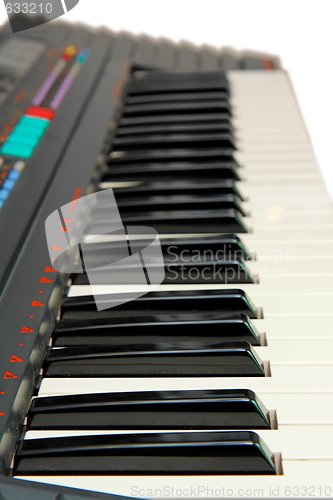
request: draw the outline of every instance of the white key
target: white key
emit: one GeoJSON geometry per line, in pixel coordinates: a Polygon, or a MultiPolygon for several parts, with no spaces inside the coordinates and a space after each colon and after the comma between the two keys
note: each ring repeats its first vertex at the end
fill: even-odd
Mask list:
{"type": "Polygon", "coordinates": [[[298,275],[319,276],[333,276],[333,255],[328,257],[324,256],[321,258],[314,255],[302,258],[297,255],[290,255],[272,258],[269,255],[266,259],[263,255],[260,260],[247,262],[246,264],[251,273],[257,274],[261,276],[264,274],[268,276],[272,275],[284,277],[290,276],[297,277],[298,275]]]}
{"type": "MultiPolygon", "coordinates": [[[[311,281],[311,288],[315,289],[319,289],[320,281],[325,278],[311,279],[308,276],[300,277],[297,281],[293,278],[287,278],[281,279],[274,277],[271,278],[263,276],[263,283],[259,284],[245,285],[238,286],[234,285],[161,285],[153,291],[159,291],[163,290],[172,291],[188,290],[231,289],[240,288],[249,294],[257,306],[263,307],[265,317],[278,316],[297,316],[304,315],[304,317],[316,313],[317,315],[322,314],[328,316],[333,316],[333,311],[331,308],[333,297],[333,291],[312,293],[303,291],[309,289],[309,281],[311,281]]],[[[90,295],[94,295],[118,293],[126,293],[139,290],[147,293],[152,290],[149,286],[121,285],[74,285],[69,288],[68,297],[76,297],[90,295]]]]}
{"type": "Polygon", "coordinates": [[[270,258],[274,259],[275,258],[292,257],[296,256],[301,259],[308,257],[312,259],[315,255],[321,258],[331,257],[333,254],[333,239],[326,239],[313,241],[312,239],[288,240],[281,239],[269,240],[262,240],[256,239],[255,233],[241,235],[241,239],[245,246],[257,256],[258,261],[270,258]]]}
{"type": "Polygon", "coordinates": [[[255,352],[264,360],[269,360],[271,367],[285,365],[331,365],[333,368],[333,359],[332,355],[333,349],[333,339],[325,339],[318,341],[311,339],[293,340],[295,339],[270,339],[268,346],[254,348],[255,352]]]}
{"type": "Polygon", "coordinates": [[[257,320],[251,320],[252,322],[259,332],[264,332],[268,342],[275,339],[287,339],[299,340],[308,338],[309,339],[313,339],[319,342],[323,339],[333,339],[332,320],[330,316],[309,316],[299,315],[301,316],[276,317],[278,316],[267,317],[257,320]]]}
{"type": "Polygon", "coordinates": [[[43,378],[39,393],[43,395],[99,393],[118,391],[162,390],[191,389],[232,389],[247,388],[259,394],[266,393],[272,394],[277,393],[333,393],[333,365],[317,365],[313,366],[303,365],[285,365],[283,366],[271,366],[271,377],[222,377],[170,378],[128,378],[124,379],[118,378],[43,378]]]}
{"type": "MultiPolygon", "coordinates": [[[[318,181],[311,186],[303,184],[301,188],[292,184],[288,185],[283,185],[282,187],[278,184],[271,185],[268,191],[266,186],[262,184],[247,182],[245,187],[242,183],[237,183],[237,186],[242,193],[252,200],[269,199],[273,200],[278,199],[283,201],[296,200],[294,199],[302,200],[306,199],[311,200],[315,200],[318,198],[323,198],[328,200],[328,194],[326,189],[321,182],[318,181]]],[[[252,202],[252,207],[256,204],[252,202]]]]}

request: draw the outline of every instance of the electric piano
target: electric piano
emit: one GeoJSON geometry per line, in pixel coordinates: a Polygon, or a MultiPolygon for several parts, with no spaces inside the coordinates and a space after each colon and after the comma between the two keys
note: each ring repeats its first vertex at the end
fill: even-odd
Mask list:
{"type": "Polygon", "coordinates": [[[0,274],[0,408],[1,498],[135,498],[333,497],[333,284],[333,213],[288,74],[274,55],[180,43],[56,22],[13,35],[5,25],[0,34],[0,223],[1,245],[0,274]],[[158,234],[163,262],[163,280],[155,287],[132,280],[122,285],[109,279],[103,267],[117,250],[117,242],[108,233],[110,207],[104,194],[112,190],[124,227],[152,227],[158,234]],[[46,245],[45,222],[52,213],[90,194],[98,197],[85,221],[90,229],[84,241],[83,261],[98,265],[93,285],[85,268],[80,272],[57,272],[46,245]],[[139,295],[133,300],[125,299],[134,289],[139,295]],[[123,302],[112,308],[120,291],[123,302]]]}

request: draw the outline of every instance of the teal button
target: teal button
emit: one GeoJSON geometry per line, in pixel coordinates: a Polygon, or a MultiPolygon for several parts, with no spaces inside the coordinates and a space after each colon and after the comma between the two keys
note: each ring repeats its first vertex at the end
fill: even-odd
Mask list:
{"type": "Polygon", "coordinates": [[[23,134],[27,136],[32,136],[40,139],[43,135],[45,133],[45,129],[41,129],[33,127],[29,127],[29,126],[23,123],[24,124],[18,124],[13,130],[12,134],[14,133],[18,133],[23,134]]]}
{"type": "Polygon", "coordinates": [[[1,149],[1,153],[10,156],[18,157],[27,159],[31,157],[33,153],[34,149],[33,147],[20,145],[15,143],[9,144],[11,143],[6,142],[2,147],[1,149]]]}
{"type": "Polygon", "coordinates": [[[40,130],[44,130],[48,127],[50,122],[47,120],[40,119],[34,117],[24,116],[18,121],[18,126],[23,124],[27,126],[28,128],[40,130]]]}
{"type": "Polygon", "coordinates": [[[88,57],[89,53],[90,52],[88,48],[84,48],[77,57],[76,61],[80,64],[84,64],[86,61],[88,57]]]}
{"type": "Polygon", "coordinates": [[[35,137],[31,135],[22,134],[22,133],[14,131],[7,139],[6,144],[16,144],[25,146],[36,147],[40,140],[39,137],[35,137]]]}
{"type": "Polygon", "coordinates": [[[81,54],[81,56],[80,54],[77,58],[77,63],[82,64],[84,64],[85,63],[87,58],[85,57],[87,56],[85,56],[81,54]]]}

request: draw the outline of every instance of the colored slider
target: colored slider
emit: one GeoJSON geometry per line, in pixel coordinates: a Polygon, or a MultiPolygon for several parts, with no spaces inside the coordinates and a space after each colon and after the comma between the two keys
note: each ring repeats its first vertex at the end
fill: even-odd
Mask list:
{"type": "Polygon", "coordinates": [[[50,121],[54,119],[55,114],[53,110],[47,108],[37,107],[29,107],[24,115],[38,118],[42,118],[50,121]]]}
{"type": "Polygon", "coordinates": [[[68,61],[75,55],[77,54],[78,50],[75,46],[70,45],[65,48],[60,60],[57,62],[37,92],[32,101],[33,106],[41,106],[46,97],[53,86],[64,70],[68,61]]]}
{"type": "Polygon", "coordinates": [[[71,45],[70,45],[66,47],[62,55],[62,59],[66,61],[73,57],[73,56],[77,54],[78,50],[75,46],[71,45]]]}
{"type": "Polygon", "coordinates": [[[31,157],[36,147],[39,143],[54,116],[54,112],[48,108],[34,107],[30,107],[21,118],[8,137],[1,149],[2,154],[26,159],[31,157]]]}
{"type": "Polygon", "coordinates": [[[80,70],[82,65],[86,62],[89,54],[89,49],[84,47],[77,56],[75,62],[62,82],[58,90],[51,101],[50,106],[53,109],[58,109],[62,103],[67,94],[76,78],[80,70]]]}

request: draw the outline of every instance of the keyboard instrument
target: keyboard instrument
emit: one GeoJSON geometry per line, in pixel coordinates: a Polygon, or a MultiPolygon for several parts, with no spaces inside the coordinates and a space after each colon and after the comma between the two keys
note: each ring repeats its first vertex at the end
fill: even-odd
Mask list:
{"type": "MultiPolygon", "coordinates": [[[[278,58],[264,53],[173,43],[169,41],[62,23],[52,23],[12,36],[7,25],[0,32],[0,223],[1,245],[0,274],[0,455],[0,498],[17,498],[241,498],[333,498],[333,284],[333,210],[322,181],[288,73],[282,67],[278,58]],[[139,227],[145,226],[157,231],[164,263],[163,280],[153,287],[145,267],[146,283],[138,281],[130,264],[118,262],[119,279],[110,280],[105,270],[122,243],[108,232],[112,207],[106,195],[112,188],[124,228],[138,228],[135,241],[126,240],[130,257],[142,243],[139,227]],[[81,272],[58,272],[48,250],[44,224],[50,215],[90,194],[98,195],[85,219],[81,272]],[[87,265],[96,266],[92,284],[87,265]],[[124,283],[120,280],[126,272],[130,279],[124,283]]],[[[62,252],[66,245],[67,226],[76,221],[68,217],[53,252],[62,252]]],[[[149,272],[159,266],[152,260],[149,272]]]]}

